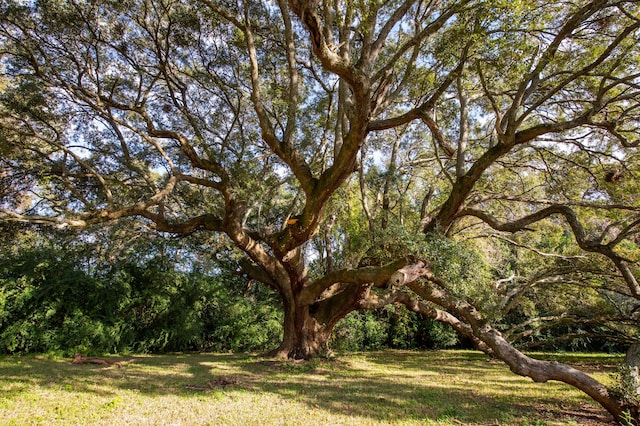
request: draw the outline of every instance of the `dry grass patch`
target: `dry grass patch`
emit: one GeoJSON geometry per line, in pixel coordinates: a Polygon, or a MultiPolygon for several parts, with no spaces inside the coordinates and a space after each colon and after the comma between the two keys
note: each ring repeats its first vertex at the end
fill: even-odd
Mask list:
{"type": "MultiPolygon", "coordinates": [[[[0,424],[5,425],[43,424],[124,425],[339,425],[379,425],[388,424],[411,425],[611,425],[611,419],[585,395],[561,383],[534,384],[528,379],[515,376],[502,364],[472,351],[435,351],[431,352],[384,351],[348,355],[330,361],[292,362],[265,360],[254,356],[217,354],[134,356],[135,362],[123,366],[73,365],[67,360],[38,357],[0,357],[0,424]]],[[[606,380],[619,359],[600,355],[587,356],[567,355],[559,360],[586,365],[597,379],[606,380]]]]}

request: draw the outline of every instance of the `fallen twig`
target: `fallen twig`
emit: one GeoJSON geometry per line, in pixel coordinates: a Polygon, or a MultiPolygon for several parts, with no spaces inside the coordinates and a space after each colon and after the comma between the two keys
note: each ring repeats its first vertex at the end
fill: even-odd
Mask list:
{"type": "Polygon", "coordinates": [[[129,363],[135,362],[135,360],[119,361],[113,361],[102,358],[94,357],[83,357],[80,353],[76,353],[73,360],[70,362],[73,364],[85,364],[89,363],[91,364],[110,365],[108,366],[114,365],[118,367],[121,367],[129,363]]]}

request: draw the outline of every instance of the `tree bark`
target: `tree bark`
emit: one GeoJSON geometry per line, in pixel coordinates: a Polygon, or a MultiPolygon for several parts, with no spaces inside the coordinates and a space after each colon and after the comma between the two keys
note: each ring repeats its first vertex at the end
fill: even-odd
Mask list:
{"type": "Polygon", "coordinates": [[[310,314],[308,306],[296,307],[291,306],[285,307],[284,334],[282,343],[276,350],[268,355],[283,359],[309,359],[326,354],[328,351],[328,343],[333,327],[335,323],[330,326],[320,323],[314,316],[310,314]]]}
{"type": "Polygon", "coordinates": [[[284,313],[283,338],[281,345],[274,351],[266,355],[284,359],[308,359],[325,355],[329,352],[329,340],[333,329],[340,319],[344,318],[347,314],[358,308],[359,302],[366,287],[359,284],[346,284],[338,283],[322,292],[322,296],[310,301],[302,286],[293,286],[294,290],[289,296],[285,295],[282,299],[284,313]]]}
{"type": "Polygon", "coordinates": [[[340,319],[357,308],[357,297],[361,290],[355,286],[351,286],[338,294],[324,301],[308,305],[297,302],[285,304],[284,333],[283,340],[279,348],[269,354],[277,358],[290,359],[308,359],[329,354],[329,341],[333,329],[340,319]]]}
{"type": "Polygon", "coordinates": [[[640,365],[640,342],[636,342],[630,346],[626,354],[624,368],[622,374],[625,376],[622,378],[625,385],[624,393],[623,397],[626,401],[628,411],[630,415],[636,422],[636,424],[640,424],[640,377],[639,373],[640,365]]]}

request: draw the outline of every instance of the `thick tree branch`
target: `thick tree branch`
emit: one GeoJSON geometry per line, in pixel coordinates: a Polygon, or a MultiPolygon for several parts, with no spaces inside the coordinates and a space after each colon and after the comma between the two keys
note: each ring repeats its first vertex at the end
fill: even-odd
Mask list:
{"type": "Polygon", "coordinates": [[[541,124],[522,130],[516,132],[513,141],[513,145],[520,145],[532,141],[540,136],[551,133],[557,133],[576,128],[582,125],[591,124],[593,117],[599,108],[598,106],[591,108],[582,114],[570,120],[558,122],[541,124]]]}
{"type": "Polygon", "coordinates": [[[285,28],[285,38],[286,50],[289,78],[289,82],[287,104],[288,110],[286,128],[283,137],[283,143],[292,147],[292,140],[296,127],[297,122],[298,96],[298,90],[299,78],[297,68],[295,48],[292,24],[286,0],[278,0],[278,4],[281,12],[285,28]]]}
{"type": "Polygon", "coordinates": [[[361,88],[362,82],[355,70],[348,61],[338,55],[332,41],[325,39],[326,32],[321,20],[316,11],[316,2],[307,0],[289,0],[289,4],[292,10],[300,19],[308,30],[313,51],[316,56],[326,69],[345,79],[356,91],[361,88]]]}
{"type": "Polygon", "coordinates": [[[344,269],[332,271],[320,278],[315,280],[303,289],[301,300],[303,304],[311,304],[324,291],[335,284],[340,283],[349,283],[362,285],[367,284],[372,284],[376,286],[381,286],[385,285],[396,271],[408,264],[406,260],[402,259],[379,267],[375,266],[352,269],[344,269]]]}
{"type": "Polygon", "coordinates": [[[416,2],[416,0],[405,0],[393,13],[380,30],[376,39],[372,44],[369,50],[368,57],[369,63],[374,63],[381,51],[388,37],[392,30],[397,24],[406,14],[409,10],[416,2]]]}
{"type": "Polygon", "coordinates": [[[505,362],[514,373],[532,378],[536,382],[546,382],[550,380],[555,380],[563,382],[575,387],[586,393],[600,404],[618,419],[622,418],[622,411],[620,403],[605,386],[588,375],[572,367],[561,363],[537,360],[527,356],[513,347],[504,337],[485,320],[475,307],[466,302],[452,298],[445,290],[446,286],[444,282],[434,275],[428,275],[427,279],[436,285],[431,285],[418,281],[413,281],[409,286],[414,292],[424,299],[441,306],[450,312],[460,317],[471,326],[474,335],[488,345],[493,351],[493,355],[505,362]]]}
{"type": "Polygon", "coordinates": [[[256,280],[269,286],[276,290],[280,291],[281,287],[264,269],[251,262],[246,259],[242,259],[240,262],[241,272],[256,280]]]}
{"type": "Polygon", "coordinates": [[[398,289],[394,289],[382,293],[378,293],[371,291],[368,292],[366,297],[360,303],[360,307],[364,309],[371,310],[379,309],[390,304],[401,304],[411,311],[418,313],[426,317],[449,325],[460,334],[472,340],[476,348],[491,356],[493,353],[492,349],[483,342],[474,336],[472,328],[467,324],[448,312],[436,308],[431,304],[427,304],[411,296],[406,292],[398,289]]]}

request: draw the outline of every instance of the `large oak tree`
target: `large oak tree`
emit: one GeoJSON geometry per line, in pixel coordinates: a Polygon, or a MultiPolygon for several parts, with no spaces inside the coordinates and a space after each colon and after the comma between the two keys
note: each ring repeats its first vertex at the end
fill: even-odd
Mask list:
{"type": "Polygon", "coordinates": [[[510,343],[540,330],[546,322],[574,320],[607,326],[627,344],[636,341],[640,302],[637,247],[640,224],[638,137],[640,132],[640,9],[636,1],[486,1],[478,0],[302,1],[133,0],[95,1],[34,1],[8,1],[1,7],[0,219],[78,228],[135,216],[152,231],[174,234],[206,233],[225,237],[242,256],[237,263],[240,272],[278,291],[285,313],[284,338],[275,355],[308,359],[324,351],[334,325],[351,311],[398,303],[451,325],[485,352],[506,362],[514,372],[538,381],[559,380],[583,390],[620,419],[630,402],[580,371],[566,365],[531,359],[510,343]],[[496,324],[534,288],[554,293],[559,288],[580,288],[621,317],[615,324],[595,311],[550,314],[503,334],[496,324]]]}

